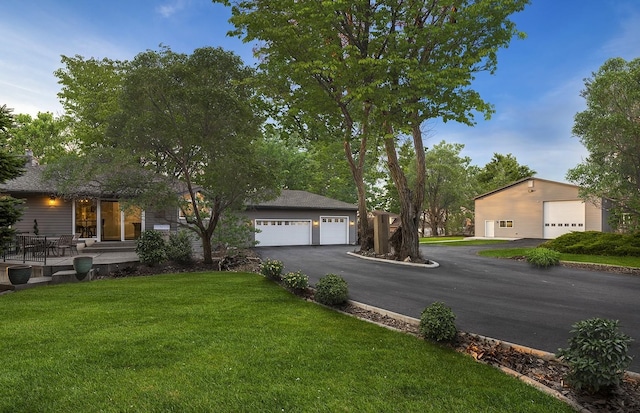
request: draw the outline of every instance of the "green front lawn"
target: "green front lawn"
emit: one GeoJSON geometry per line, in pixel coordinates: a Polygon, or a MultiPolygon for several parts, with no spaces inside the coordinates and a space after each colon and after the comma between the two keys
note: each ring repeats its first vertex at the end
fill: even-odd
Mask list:
{"type": "Polygon", "coordinates": [[[441,237],[423,237],[419,238],[419,242],[422,243],[436,243],[446,241],[446,242],[451,241],[461,241],[466,237],[460,236],[445,236],[441,237]]]}
{"type": "Polygon", "coordinates": [[[432,237],[420,238],[420,244],[436,245],[455,246],[469,246],[482,245],[501,244],[510,241],[502,240],[492,240],[484,239],[466,240],[461,236],[452,236],[450,237],[432,237]]]}
{"type": "Polygon", "coordinates": [[[0,412],[168,412],[412,412],[572,412],[566,405],[493,368],[474,362],[471,358],[401,333],[394,332],[297,298],[271,282],[255,274],[229,273],[200,273],[117,279],[37,288],[0,296],[0,348],[3,363],[0,372],[0,412]]]}
{"type": "MultiPolygon", "coordinates": [[[[599,264],[614,265],[629,267],[636,267],[640,268],[640,257],[612,256],[606,256],[579,254],[560,253],[560,261],[570,261],[574,262],[599,264]]],[[[480,256],[500,258],[510,258],[523,256],[532,248],[513,248],[509,249],[485,250],[478,252],[480,256]]]]}

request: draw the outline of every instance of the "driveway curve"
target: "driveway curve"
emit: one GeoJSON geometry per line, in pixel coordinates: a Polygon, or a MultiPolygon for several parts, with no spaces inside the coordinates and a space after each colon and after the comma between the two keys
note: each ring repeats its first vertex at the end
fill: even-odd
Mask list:
{"type": "Polygon", "coordinates": [[[358,248],[353,246],[265,247],[255,248],[263,259],[275,259],[283,261],[285,272],[301,270],[309,276],[312,286],[325,274],[332,273],[340,275],[349,283],[350,299],[413,317],[419,318],[423,309],[435,301],[440,301],[451,307],[456,315],[456,323],[459,329],[554,353],[561,347],[566,347],[572,324],[588,318],[599,317],[620,320],[620,329],[635,340],[630,347],[630,353],[634,358],[630,370],[640,372],[640,277],[557,266],[546,270],[538,269],[520,261],[480,257],[476,253],[481,249],[510,248],[540,244],[539,240],[519,240],[502,244],[486,246],[421,246],[423,256],[439,263],[440,268],[428,269],[360,259],[346,254],[358,248]]]}

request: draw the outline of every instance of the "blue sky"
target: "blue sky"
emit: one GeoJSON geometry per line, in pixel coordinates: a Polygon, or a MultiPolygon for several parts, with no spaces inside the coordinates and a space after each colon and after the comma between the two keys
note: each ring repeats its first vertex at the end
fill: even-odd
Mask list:
{"type": "MultiPolygon", "coordinates": [[[[479,119],[475,128],[433,120],[424,125],[426,146],[431,146],[443,140],[466,145],[462,155],[471,157],[473,164],[481,166],[489,162],[494,153],[512,153],[520,162],[537,171],[540,178],[563,181],[567,170],[577,165],[588,154],[578,140],[570,134],[574,115],[586,107],[580,95],[585,80],[609,58],[620,57],[630,60],[640,56],[640,0],[533,0],[526,10],[512,17],[519,29],[527,33],[526,40],[513,40],[510,47],[499,52],[498,70],[495,75],[479,74],[473,86],[497,110],[490,121],[479,119]]],[[[197,47],[218,46],[238,53],[248,65],[253,65],[252,46],[227,37],[229,10],[208,0],[2,0],[0,11],[0,102],[20,113],[35,115],[39,111],[60,114],[62,110],[56,95],[60,89],[53,72],[61,66],[60,55],[118,59],[131,59],[138,53],[148,49],[157,50],[162,43],[177,52],[190,53],[197,47]]]]}

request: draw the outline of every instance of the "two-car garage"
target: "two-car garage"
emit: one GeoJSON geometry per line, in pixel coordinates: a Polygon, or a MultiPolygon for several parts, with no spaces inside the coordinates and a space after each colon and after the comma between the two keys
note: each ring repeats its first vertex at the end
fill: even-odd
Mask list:
{"type": "Polygon", "coordinates": [[[332,245],[349,244],[349,216],[324,216],[315,221],[311,219],[255,219],[255,228],[260,231],[255,234],[255,239],[259,246],[280,246],[303,245],[313,245],[313,226],[319,226],[319,245],[332,245]]]}
{"type": "Polygon", "coordinates": [[[347,203],[304,191],[284,190],[278,198],[274,200],[251,206],[245,213],[252,221],[256,230],[255,237],[258,246],[328,245],[344,245],[356,243],[356,220],[357,206],[347,203]]]}

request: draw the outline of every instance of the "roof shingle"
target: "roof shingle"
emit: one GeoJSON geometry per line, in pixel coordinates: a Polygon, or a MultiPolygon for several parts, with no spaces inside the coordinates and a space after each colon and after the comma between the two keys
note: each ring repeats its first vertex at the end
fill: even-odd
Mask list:
{"type": "Polygon", "coordinates": [[[251,206],[256,209],[319,209],[342,210],[358,210],[357,205],[337,200],[305,191],[299,190],[282,190],[280,196],[274,200],[262,202],[251,206]]]}

